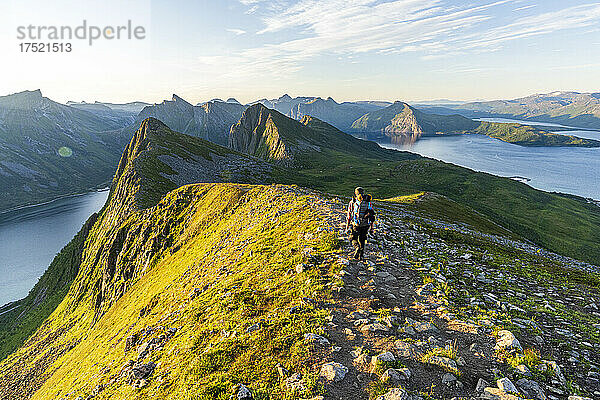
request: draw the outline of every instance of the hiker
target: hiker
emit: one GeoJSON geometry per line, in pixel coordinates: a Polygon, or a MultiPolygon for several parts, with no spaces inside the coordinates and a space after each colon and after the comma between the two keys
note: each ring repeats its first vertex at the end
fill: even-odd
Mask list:
{"type": "Polygon", "coordinates": [[[353,258],[357,260],[364,260],[364,251],[368,232],[373,232],[373,224],[375,220],[375,213],[371,204],[371,196],[364,193],[363,187],[356,187],[354,196],[349,203],[347,212],[346,231],[350,231],[350,240],[355,248],[353,258]]]}

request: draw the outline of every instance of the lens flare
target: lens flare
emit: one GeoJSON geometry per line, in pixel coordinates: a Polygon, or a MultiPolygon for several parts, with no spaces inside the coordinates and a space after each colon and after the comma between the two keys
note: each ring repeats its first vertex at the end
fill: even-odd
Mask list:
{"type": "Polygon", "coordinates": [[[63,157],[67,158],[72,156],[73,152],[69,147],[60,147],[58,150],[58,154],[62,157],[63,157]]]}

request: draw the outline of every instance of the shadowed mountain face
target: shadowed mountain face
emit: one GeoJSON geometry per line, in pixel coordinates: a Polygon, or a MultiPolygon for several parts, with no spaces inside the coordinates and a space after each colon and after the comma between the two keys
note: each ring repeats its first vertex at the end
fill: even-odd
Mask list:
{"type": "Polygon", "coordinates": [[[276,99],[267,100],[263,99],[256,102],[261,104],[270,109],[274,109],[287,116],[298,120],[307,115],[317,118],[332,125],[341,130],[346,131],[357,118],[367,113],[387,106],[390,103],[382,102],[372,102],[368,101],[358,102],[350,102],[338,103],[330,97],[323,99],[319,97],[297,97],[293,98],[286,94],[276,99]]]}
{"type": "Polygon", "coordinates": [[[0,211],[12,207],[40,202],[71,193],[80,193],[97,186],[105,185],[114,171],[114,166],[125,144],[115,131],[123,126],[120,120],[57,103],[45,97],[38,90],[18,93],[0,98],[0,211]]]}
{"type": "Polygon", "coordinates": [[[320,158],[330,151],[336,151],[354,155],[367,156],[379,155],[386,152],[374,143],[357,139],[320,120],[311,116],[303,116],[300,122],[288,117],[275,110],[269,109],[261,104],[255,104],[244,111],[240,120],[230,128],[229,148],[289,166],[295,165],[300,159],[320,158]]]}
{"type": "Polygon", "coordinates": [[[153,117],[162,121],[173,130],[208,140],[218,144],[227,145],[227,135],[232,124],[238,121],[245,106],[233,102],[211,101],[195,107],[175,94],[172,100],[146,107],[140,112],[135,121],[127,130],[132,133],[146,118],[153,117]]]}
{"type": "Polygon", "coordinates": [[[600,129],[600,93],[554,92],[547,94],[538,94],[511,100],[501,100],[478,102],[474,102],[458,105],[431,107],[427,107],[427,110],[440,113],[458,113],[470,117],[501,117],[555,123],[589,129],[600,129]]]}
{"type": "Polygon", "coordinates": [[[361,104],[357,103],[338,103],[330,97],[325,100],[320,98],[315,99],[307,103],[300,103],[291,110],[290,116],[298,120],[305,116],[312,116],[330,124],[343,131],[349,130],[356,119],[371,111],[381,109],[376,105],[365,103],[361,104]]]}

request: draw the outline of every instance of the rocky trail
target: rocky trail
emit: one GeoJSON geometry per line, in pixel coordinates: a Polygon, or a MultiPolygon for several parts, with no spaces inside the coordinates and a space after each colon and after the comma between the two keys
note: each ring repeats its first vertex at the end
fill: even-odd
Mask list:
{"type": "MultiPolygon", "coordinates": [[[[342,282],[333,300],[322,305],[330,314],[323,335],[307,334],[305,340],[313,349],[321,377],[326,382],[324,399],[376,399],[380,400],[457,399],[544,400],[600,398],[599,294],[597,288],[578,282],[556,282],[556,268],[573,271],[590,270],[594,267],[548,253],[529,244],[481,234],[469,228],[417,217],[399,205],[381,203],[378,208],[378,222],[375,234],[370,236],[365,261],[351,260],[352,249],[347,239],[338,260],[344,267],[338,275],[342,282]],[[494,242],[495,253],[484,244],[494,242]]],[[[330,205],[329,223],[343,234],[344,202],[335,198],[330,205]]],[[[300,385],[299,374],[282,374],[288,389],[300,385]]]]}

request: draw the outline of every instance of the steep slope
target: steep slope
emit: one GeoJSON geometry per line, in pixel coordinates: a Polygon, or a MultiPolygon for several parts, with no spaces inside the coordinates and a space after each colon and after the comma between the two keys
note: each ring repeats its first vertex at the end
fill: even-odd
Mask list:
{"type": "Polygon", "coordinates": [[[301,167],[309,163],[314,163],[316,159],[328,159],[335,152],[340,154],[367,155],[374,157],[389,158],[392,153],[379,147],[375,143],[362,141],[342,132],[330,125],[310,116],[304,116],[300,122],[290,118],[274,110],[269,109],[261,104],[255,104],[244,111],[239,121],[230,128],[229,147],[239,151],[288,166],[301,167]]]}
{"type": "Polygon", "coordinates": [[[64,299],[70,287],[69,307],[86,309],[95,318],[99,318],[124,292],[130,283],[129,279],[142,273],[156,253],[162,251],[165,244],[158,243],[172,234],[170,225],[163,221],[154,232],[133,230],[128,234],[123,225],[135,214],[152,215],[152,211],[144,212],[147,208],[155,207],[157,203],[167,192],[189,183],[204,182],[249,182],[260,183],[272,181],[278,172],[278,168],[264,162],[203,140],[174,132],[157,120],[151,118],[144,121],[123,153],[116,172],[107,204],[99,214],[92,216],[80,233],[60,253],[27,298],[11,304],[0,312],[0,355],[4,356],[19,346],[56,308],[64,299]],[[137,255],[137,261],[130,258],[131,253],[119,264],[119,255],[132,239],[135,243],[136,249],[142,246],[146,251],[137,255]],[[87,265],[91,270],[81,272],[81,265],[87,265]],[[90,243],[97,245],[91,251],[90,243]],[[133,237],[143,233],[143,237],[133,237]]]}
{"type": "MultiPolygon", "coordinates": [[[[600,338],[591,326],[600,323],[600,314],[577,300],[583,295],[592,305],[600,300],[600,277],[588,266],[498,234],[480,233],[479,226],[494,226],[465,208],[468,223],[450,223],[451,212],[441,221],[420,211],[430,198],[418,198],[416,207],[407,208],[403,197],[375,203],[380,218],[365,263],[349,262],[350,247],[340,234],[346,200],[292,187],[227,184],[197,184],[176,188],[150,209],[134,211],[125,218],[110,223],[119,234],[113,238],[106,229],[116,197],[111,200],[88,236],[77,278],[60,306],[22,348],[0,364],[0,396],[7,399],[99,398],[224,400],[250,392],[254,398],[273,399],[311,398],[368,400],[391,391],[401,398],[467,398],[508,396],[506,379],[513,381],[521,398],[536,398],[535,391],[564,400],[572,393],[594,395],[600,388],[594,374],[598,366],[600,338]],[[108,261],[114,262],[112,281],[123,285],[122,293],[97,308],[95,299],[104,286],[93,282],[98,277],[106,277],[108,261]],[[575,352],[582,366],[572,366],[575,352]]],[[[445,213],[436,202],[436,214],[445,213]]]]}
{"type": "Polygon", "coordinates": [[[114,171],[114,167],[125,144],[114,130],[122,127],[121,122],[82,110],[57,103],[45,97],[38,90],[18,93],[12,95],[0,97],[0,211],[15,207],[47,201],[54,198],[74,193],[79,193],[107,184],[114,171]]]}
{"type": "Polygon", "coordinates": [[[290,117],[300,120],[305,116],[312,116],[332,125],[341,130],[346,131],[349,129],[354,121],[363,115],[371,111],[379,109],[378,105],[368,104],[361,104],[348,102],[342,103],[338,103],[330,97],[325,100],[321,98],[317,98],[307,103],[300,103],[291,110],[290,117]]]}
{"type": "Polygon", "coordinates": [[[600,129],[600,93],[554,92],[547,94],[538,94],[511,100],[501,100],[465,103],[466,104],[435,108],[433,112],[448,113],[459,113],[469,117],[501,117],[542,122],[547,122],[595,130],[600,129]]]}
{"type": "Polygon", "coordinates": [[[478,123],[458,115],[448,116],[429,114],[424,113],[403,102],[397,101],[395,103],[383,109],[374,111],[364,115],[352,123],[351,130],[353,133],[364,134],[368,136],[407,137],[417,138],[424,135],[431,135],[439,133],[456,133],[473,129],[477,127],[478,123]]]}
{"type": "MultiPolygon", "coordinates": [[[[0,365],[0,397],[8,399],[53,398],[74,391],[120,397],[141,395],[136,387],[144,386],[135,371],[143,362],[131,366],[111,391],[101,382],[78,385],[83,365],[96,359],[87,371],[96,370],[100,355],[102,369],[114,367],[115,377],[121,374],[120,366],[133,356],[131,349],[154,334],[164,342],[192,348],[175,357],[165,356],[163,365],[172,371],[170,388],[157,394],[157,398],[170,398],[173,393],[205,393],[207,399],[227,386],[220,376],[212,374],[200,380],[194,377],[212,355],[200,353],[214,340],[212,331],[241,323],[250,326],[272,310],[300,303],[302,297],[324,290],[316,271],[310,274],[314,278],[301,286],[286,272],[300,262],[308,262],[335,243],[331,232],[316,229],[321,218],[318,204],[307,197],[308,193],[291,188],[222,184],[184,185],[190,182],[221,182],[225,181],[266,182],[277,167],[208,142],[173,132],[158,120],[148,119],[142,125],[124,152],[116,173],[108,202],[88,231],[82,231],[70,246],[86,243],[76,258],[64,250],[54,263],[77,274],[66,296],[46,321],[23,346],[0,365]],[[226,316],[220,310],[215,314],[204,309],[222,289],[234,290],[231,304],[222,303],[226,310],[231,306],[239,310],[226,316]],[[128,345],[126,354],[109,344],[116,338],[128,345]],[[137,318],[140,323],[137,327],[130,326],[137,318]],[[184,303],[191,307],[181,314],[184,303]],[[163,306],[173,310],[163,314],[163,306]]],[[[240,355],[240,363],[263,352],[265,342],[271,350],[269,360],[293,350],[299,363],[308,357],[293,348],[293,342],[283,338],[276,342],[264,341],[262,335],[255,336],[243,347],[230,350],[240,355]]],[[[322,318],[317,310],[307,310],[298,319],[282,313],[280,322],[268,330],[296,336],[322,318]]],[[[254,379],[271,379],[271,370],[246,371],[254,379]]],[[[21,319],[19,312],[7,310],[11,318],[21,319]]],[[[42,301],[45,308],[55,304],[42,301]]],[[[44,286],[45,276],[38,286],[44,286]]]]}
{"type": "Polygon", "coordinates": [[[221,145],[227,145],[227,134],[230,128],[240,117],[245,107],[239,104],[219,101],[211,101],[198,106],[194,106],[174,94],[171,102],[166,100],[161,103],[146,107],[140,112],[135,121],[130,127],[125,129],[129,132],[134,132],[143,120],[149,117],[154,117],[164,122],[167,126],[176,131],[205,139],[221,145]]]}

